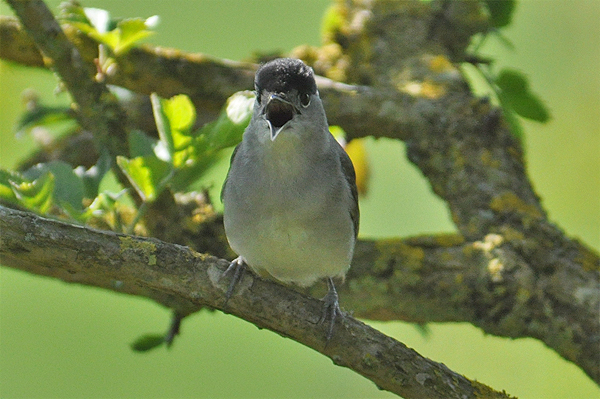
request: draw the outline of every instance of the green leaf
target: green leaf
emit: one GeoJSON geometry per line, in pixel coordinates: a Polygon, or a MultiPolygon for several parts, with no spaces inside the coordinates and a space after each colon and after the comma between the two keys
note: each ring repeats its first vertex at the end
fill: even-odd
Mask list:
{"type": "Polygon", "coordinates": [[[117,201],[127,190],[122,190],[121,192],[116,194],[108,193],[102,193],[98,195],[86,209],[86,211],[90,212],[93,214],[100,214],[109,211],[114,210],[115,205],[117,201]]]}
{"type": "Polygon", "coordinates": [[[92,217],[101,217],[109,212],[114,211],[115,207],[116,199],[108,193],[101,193],[93,200],[89,206],[82,210],[75,209],[66,204],[63,205],[64,212],[72,219],[84,224],[92,217]]]}
{"type": "Polygon", "coordinates": [[[54,187],[55,178],[51,173],[47,171],[36,179],[32,181],[21,180],[20,182],[9,180],[16,198],[22,206],[42,214],[46,213],[50,208],[52,204],[52,195],[54,187]]]}
{"type": "MultiPolygon", "coordinates": [[[[237,93],[230,97],[216,120],[206,125],[195,133],[191,132],[196,118],[195,107],[189,98],[184,95],[175,96],[169,99],[163,99],[155,94],[150,95],[154,115],[160,139],[154,147],[154,153],[157,158],[171,165],[173,169],[168,182],[176,191],[184,189],[199,178],[209,167],[215,163],[219,153],[222,149],[238,144],[253,112],[254,95],[248,91],[237,93]]],[[[130,141],[139,138],[130,138],[130,141]]],[[[140,147],[131,145],[132,148],[140,147]]]]}
{"type": "Polygon", "coordinates": [[[153,155],[148,156],[138,157],[132,159],[128,159],[121,156],[117,157],[117,164],[125,174],[144,202],[150,202],[154,201],[165,187],[172,174],[172,166],[168,163],[159,159],[153,155]]]}
{"type": "Polygon", "coordinates": [[[175,168],[182,168],[191,160],[192,164],[195,150],[192,144],[194,139],[190,131],[196,119],[195,107],[189,98],[184,95],[178,95],[168,99],[162,99],[155,94],[151,94],[151,101],[160,139],[167,151],[169,160],[175,168]]]}
{"type": "Polygon", "coordinates": [[[244,131],[252,116],[254,100],[254,93],[247,91],[236,93],[230,97],[216,120],[203,126],[197,133],[192,144],[188,149],[187,160],[184,167],[180,168],[171,183],[175,190],[183,190],[195,181],[213,165],[218,161],[221,150],[238,144],[241,140],[244,131]]]}
{"type": "Polygon", "coordinates": [[[169,119],[165,113],[163,105],[165,100],[159,97],[156,93],[152,93],[150,97],[155,121],[157,128],[160,140],[163,144],[166,150],[165,158],[159,154],[157,154],[162,159],[171,163],[172,161],[174,150],[174,145],[171,131],[171,127],[169,119]]]}
{"type": "Polygon", "coordinates": [[[98,42],[102,43],[108,46],[112,49],[112,45],[108,43],[109,39],[108,33],[101,33],[93,26],[88,22],[72,22],[71,24],[85,34],[98,42]]]}
{"type": "Polygon", "coordinates": [[[204,126],[199,132],[198,136],[200,141],[200,146],[210,150],[220,150],[238,144],[241,140],[243,133],[249,122],[253,113],[254,93],[249,91],[242,91],[234,94],[228,99],[224,108],[221,112],[217,120],[204,126]]]}
{"type": "Polygon", "coordinates": [[[506,26],[511,23],[513,13],[516,6],[516,0],[484,0],[490,13],[490,22],[493,27],[497,28],[501,28],[506,26]]]}
{"type": "Polygon", "coordinates": [[[177,95],[167,100],[163,100],[163,105],[164,111],[170,122],[171,128],[182,131],[189,131],[195,121],[196,117],[195,107],[187,95],[177,95]]]}
{"type": "Polygon", "coordinates": [[[189,160],[194,158],[193,137],[190,131],[196,119],[195,107],[187,95],[178,95],[164,101],[164,111],[169,121],[171,128],[171,137],[173,145],[173,163],[174,167],[179,168],[183,167],[189,160]]]}
{"type": "Polygon", "coordinates": [[[330,132],[338,142],[342,143],[346,143],[347,139],[346,138],[346,134],[342,127],[336,125],[332,125],[328,127],[330,132]]]}
{"type": "Polygon", "coordinates": [[[112,47],[115,54],[117,55],[126,53],[139,42],[149,36],[155,33],[155,32],[148,30],[148,26],[146,24],[146,20],[139,18],[134,18],[130,19],[124,19],[117,24],[117,29],[111,32],[117,32],[116,38],[117,36],[116,44],[112,47]]]}
{"type": "Polygon", "coordinates": [[[51,162],[35,165],[23,173],[24,178],[31,180],[37,179],[45,174],[49,173],[54,177],[54,182],[52,195],[54,203],[60,206],[67,202],[72,208],[81,210],[83,208],[84,188],[83,180],[76,174],[70,165],[62,161],[51,161],[51,162]]]}
{"type": "Polygon", "coordinates": [[[517,114],[525,118],[544,123],[550,121],[550,113],[541,99],[532,93],[527,93],[526,95],[513,97],[511,101],[513,108],[517,114]]]}
{"type": "Polygon", "coordinates": [[[23,176],[18,173],[11,171],[0,169],[0,199],[16,204],[20,204],[13,190],[13,184],[20,184],[26,181],[21,177],[23,176]]]}
{"type": "Polygon", "coordinates": [[[516,93],[523,92],[528,90],[528,83],[526,77],[520,72],[508,69],[503,69],[499,74],[495,81],[498,86],[505,92],[516,93]]]}
{"type": "Polygon", "coordinates": [[[68,122],[72,123],[71,127],[75,127],[77,123],[74,118],[70,109],[66,107],[56,107],[36,106],[30,111],[25,112],[18,121],[16,126],[17,134],[22,134],[26,133],[35,127],[41,126],[50,129],[60,123],[68,122]]]}
{"type": "Polygon", "coordinates": [[[498,76],[495,81],[501,92],[501,102],[513,109],[515,113],[525,118],[544,123],[550,119],[550,114],[544,104],[535,94],[530,91],[528,82],[525,76],[517,71],[507,69],[503,69],[498,76]]]}
{"type": "Polygon", "coordinates": [[[156,17],[151,17],[146,20],[139,18],[124,19],[118,22],[115,29],[107,31],[100,25],[106,25],[110,26],[111,22],[110,19],[105,23],[105,16],[100,12],[104,10],[99,10],[92,14],[98,26],[93,25],[89,22],[76,20],[71,24],[93,39],[104,44],[110,48],[115,55],[120,55],[125,54],[133,47],[145,38],[155,33],[148,29],[156,20],[156,17]]]}
{"type": "Polygon", "coordinates": [[[73,170],[76,175],[82,180],[84,191],[84,198],[94,198],[98,195],[100,184],[106,173],[110,170],[112,163],[112,159],[109,153],[106,149],[103,149],[99,158],[96,164],[87,170],[81,166],[78,167],[73,170]]]}
{"type": "Polygon", "coordinates": [[[154,154],[154,148],[156,144],[157,140],[150,137],[141,130],[133,129],[128,132],[128,143],[130,155],[133,158],[141,156],[145,156],[154,154]]]}
{"type": "Polygon", "coordinates": [[[148,334],[143,336],[142,336],[137,339],[130,345],[131,349],[137,352],[146,352],[153,349],[158,347],[164,344],[165,342],[164,336],[159,334],[148,334]]]}

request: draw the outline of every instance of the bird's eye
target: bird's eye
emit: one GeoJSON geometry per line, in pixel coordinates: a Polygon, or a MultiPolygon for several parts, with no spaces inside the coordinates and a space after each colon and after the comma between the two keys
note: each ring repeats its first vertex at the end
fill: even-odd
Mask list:
{"type": "Polygon", "coordinates": [[[300,96],[299,95],[301,105],[305,108],[309,106],[310,102],[310,94],[306,93],[301,93],[300,96]]]}

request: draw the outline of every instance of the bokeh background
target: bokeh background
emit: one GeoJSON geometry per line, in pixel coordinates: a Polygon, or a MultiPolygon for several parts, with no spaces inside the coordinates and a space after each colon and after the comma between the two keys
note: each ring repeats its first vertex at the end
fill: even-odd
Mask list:
{"type": "MultiPolygon", "coordinates": [[[[240,397],[339,398],[392,397],[389,393],[379,391],[372,383],[303,346],[228,315],[202,312],[184,321],[182,333],[171,350],[162,348],[146,354],[133,353],[127,345],[140,335],[165,331],[169,321],[170,312],[150,301],[65,283],[0,267],[0,397],[5,398],[227,398],[240,397]]],[[[552,220],[572,236],[578,237],[595,249],[600,250],[600,72],[600,1],[520,1],[513,22],[504,34],[516,45],[512,52],[495,40],[489,40],[483,50],[497,59],[499,64],[519,69],[528,75],[533,88],[552,110],[553,120],[546,125],[524,122],[530,176],[552,220]]],[[[254,51],[289,50],[300,44],[319,45],[321,18],[330,0],[81,0],[84,6],[108,9],[113,16],[146,17],[157,14],[161,17],[158,33],[147,41],[151,43],[233,59],[243,59],[254,51]]],[[[426,337],[410,324],[391,322],[370,324],[420,352],[473,379],[522,398],[599,398],[600,389],[579,370],[534,339],[512,340],[490,336],[467,324],[429,324],[430,334],[426,337]]],[[[405,160],[403,144],[388,140],[366,141],[372,165],[372,183],[369,195],[361,200],[361,236],[366,237],[388,237],[454,231],[445,204],[434,196],[417,169],[405,160]]],[[[34,145],[30,137],[14,138],[13,127],[22,110],[21,91],[32,86],[48,104],[67,104],[66,95],[54,96],[56,83],[53,74],[0,62],[0,167],[9,168],[34,145]]],[[[226,161],[204,182],[217,192],[226,173],[226,161]]],[[[0,2],[0,14],[13,15],[5,3],[0,2]]],[[[52,0],[47,2],[55,11],[60,0],[52,0]]]]}

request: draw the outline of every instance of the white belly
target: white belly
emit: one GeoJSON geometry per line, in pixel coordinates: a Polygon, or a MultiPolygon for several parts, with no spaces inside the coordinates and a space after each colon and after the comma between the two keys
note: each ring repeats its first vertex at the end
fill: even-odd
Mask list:
{"type": "Polygon", "coordinates": [[[282,207],[263,201],[256,200],[244,201],[243,197],[232,196],[237,203],[233,206],[225,201],[225,206],[229,206],[224,219],[227,236],[232,249],[244,258],[250,268],[260,275],[267,274],[284,283],[293,283],[303,286],[311,285],[321,278],[343,276],[349,268],[354,246],[353,224],[346,206],[342,206],[331,196],[305,196],[300,194],[291,199],[287,197],[288,206],[282,207]]]}
{"type": "Polygon", "coordinates": [[[334,277],[345,274],[349,267],[352,254],[353,242],[350,222],[340,225],[333,220],[311,220],[309,224],[287,218],[274,216],[260,221],[240,237],[229,237],[233,249],[245,258],[250,268],[259,274],[267,274],[282,282],[308,286],[325,277],[334,277]]]}

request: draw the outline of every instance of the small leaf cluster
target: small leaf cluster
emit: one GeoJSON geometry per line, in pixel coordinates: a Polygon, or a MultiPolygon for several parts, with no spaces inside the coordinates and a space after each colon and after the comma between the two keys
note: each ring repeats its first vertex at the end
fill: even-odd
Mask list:
{"type": "MultiPolygon", "coordinates": [[[[132,231],[135,224],[143,214],[144,205],[153,202],[167,186],[174,191],[184,191],[204,174],[220,157],[221,151],[238,143],[251,117],[254,95],[250,92],[239,92],[230,97],[217,119],[196,130],[192,129],[196,120],[195,109],[188,96],[180,95],[165,100],[155,94],[151,96],[154,115],[159,134],[159,139],[151,137],[141,130],[130,130],[128,136],[130,157],[118,156],[113,160],[106,149],[101,149],[101,155],[94,166],[88,169],[81,166],[75,168],[63,161],[53,161],[38,164],[22,172],[0,170],[0,199],[40,214],[50,214],[83,224],[88,223],[92,217],[102,217],[115,210],[117,200],[129,197],[126,187],[119,190],[101,188],[105,180],[116,180],[109,173],[115,163],[142,200],[142,205],[135,211],[135,217],[125,231],[132,231]]],[[[54,122],[53,118],[35,118],[27,114],[21,119],[27,121],[18,125],[21,132],[26,125],[29,129],[42,128],[54,122]]],[[[131,198],[127,203],[132,204],[131,198]]]]}
{"type": "Polygon", "coordinates": [[[517,115],[524,118],[543,123],[547,122],[550,118],[550,114],[547,108],[539,97],[530,90],[529,83],[526,77],[518,71],[504,68],[500,71],[493,81],[495,92],[502,107],[505,112],[505,116],[511,127],[511,131],[518,137],[522,137],[522,129],[519,122],[515,116],[517,115]]]}
{"type": "Polygon", "coordinates": [[[116,64],[115,58],[125,54],[145,39],[155,33],[152,29],[158,25],[159,17],[155,15],[146,19],[138,18],[124,18],[116,19],[112,18],[107,10],[95,8],[83,8],[74,2],[63,2],[61,6],[60,20],[74,27],[91,38],[100,43],[98,62],[99,73],[97,78],[102,79],[104,75],[109,73],[116,64]]]}
{"type": "Polygon", "coordinates": [[[217,161],[222,150],[238,143],[251,117],[254,98],[253,93],[246,91],[236,93],[230,97],[217,119],[196,131],[192,130],[196,118],[194,105],[186,95],[178,95],[165,100],[155,94],[151,95],[152,106],[159,137],[157,141],[138,130],[129,131],[130,158],[119,156],[115,160],[145,205],[155,201],[164,189],[168,187],[173,191],[183,191],[204,174],[217,161]]]}
{"type": "Polygon", "coordinates": [[[23,172],[12,171],[0,169],[0,200],[4,201],[41,214],[59,216],[78,223],[85,223],[93,217],[105,217],[107,212],[112,212],[116,202],[122,193],[100,192],[101,181],[110,167],[110,161],[107,154],[103,153],[96,164],[87,170],[81,166],[75,168],[63,161],[52,161],[35,165],[23,172]]]}
{"type": "Polygon", "coordinates": [[[516,6],[516,0],[483,0],[489,14],[490,31],[481,37],[473,47],[473,54],[468,61],[475,66],[477,72],[483,77],[502,108],[506,120],[509,124],[513,134],[522,141],[523,131],[519,117],[543,123],[550,120],[550,113],[544,103],[531,89],[527,77],[522,73],[516,70],[508,68],[501,69],[499,72],[495,72],[493,66],[493,60],[477,55],[478,51],[490,35],[497,37],[505,46],[511,49],[515,46],[501,33],[501,29],[510,25],[516,6]]]}
{"type": "Polygon", "coordinates": [[[138,18],[112,19],[108,11],[96,8],[83,8],[71,2],[66,2],[61,5],[61,21],[68,23],[81,31],[93,39],[105,45],[117,56],[126,53],[144,39],[155,33],[152,29],[158,24],[159,20],[158,16],[152,16],[146,19],[138,18]]]}
{"type": "MultiPolygon", "coordinates": [[[[164,190],[169,189],[173,192],[185,191],[198,180],[219,160],[223,149],[236,145],[240,140],[252,114],[254,93],[244,91],[236,93],[229,98],[216,120],[197,129],[195,107],[186,95],[178,95],[166,100],[153,93],[150,97],[158,138],[138,129],[129,129],[127,139],[128,157],[109,153],[109,149],[97,144],[96,153],[100,154],[91,168],[71,165],[59,159],[37,164],[25,170],[0,170],[0,201],[45,215],[65,219],[75,223],[98,225],[118,231],[132,232],[149,204],[156,200],[164,190]]],[[[112,20],[107,11],[98,9],[83,9],[73,1],[62,4],[61,19],[101,43],[105,50],[104,66],[118,61],[115,57],[128,51],[151,33],[149,29],[156,21],[158,17],[112,20]]],[[[17,135],[42,135],[50,148],[55,141],[68,136],[83,133],[71,108],[49,107],[42,104],[30,89],[26,95],[27,109],[16,126],[17,135]]],[[[124,88],[110,87],[119,100],[125,102],[130,94],[124,88]]],[[[100,65],[104,51],[100,51],[100,65]]]]}

